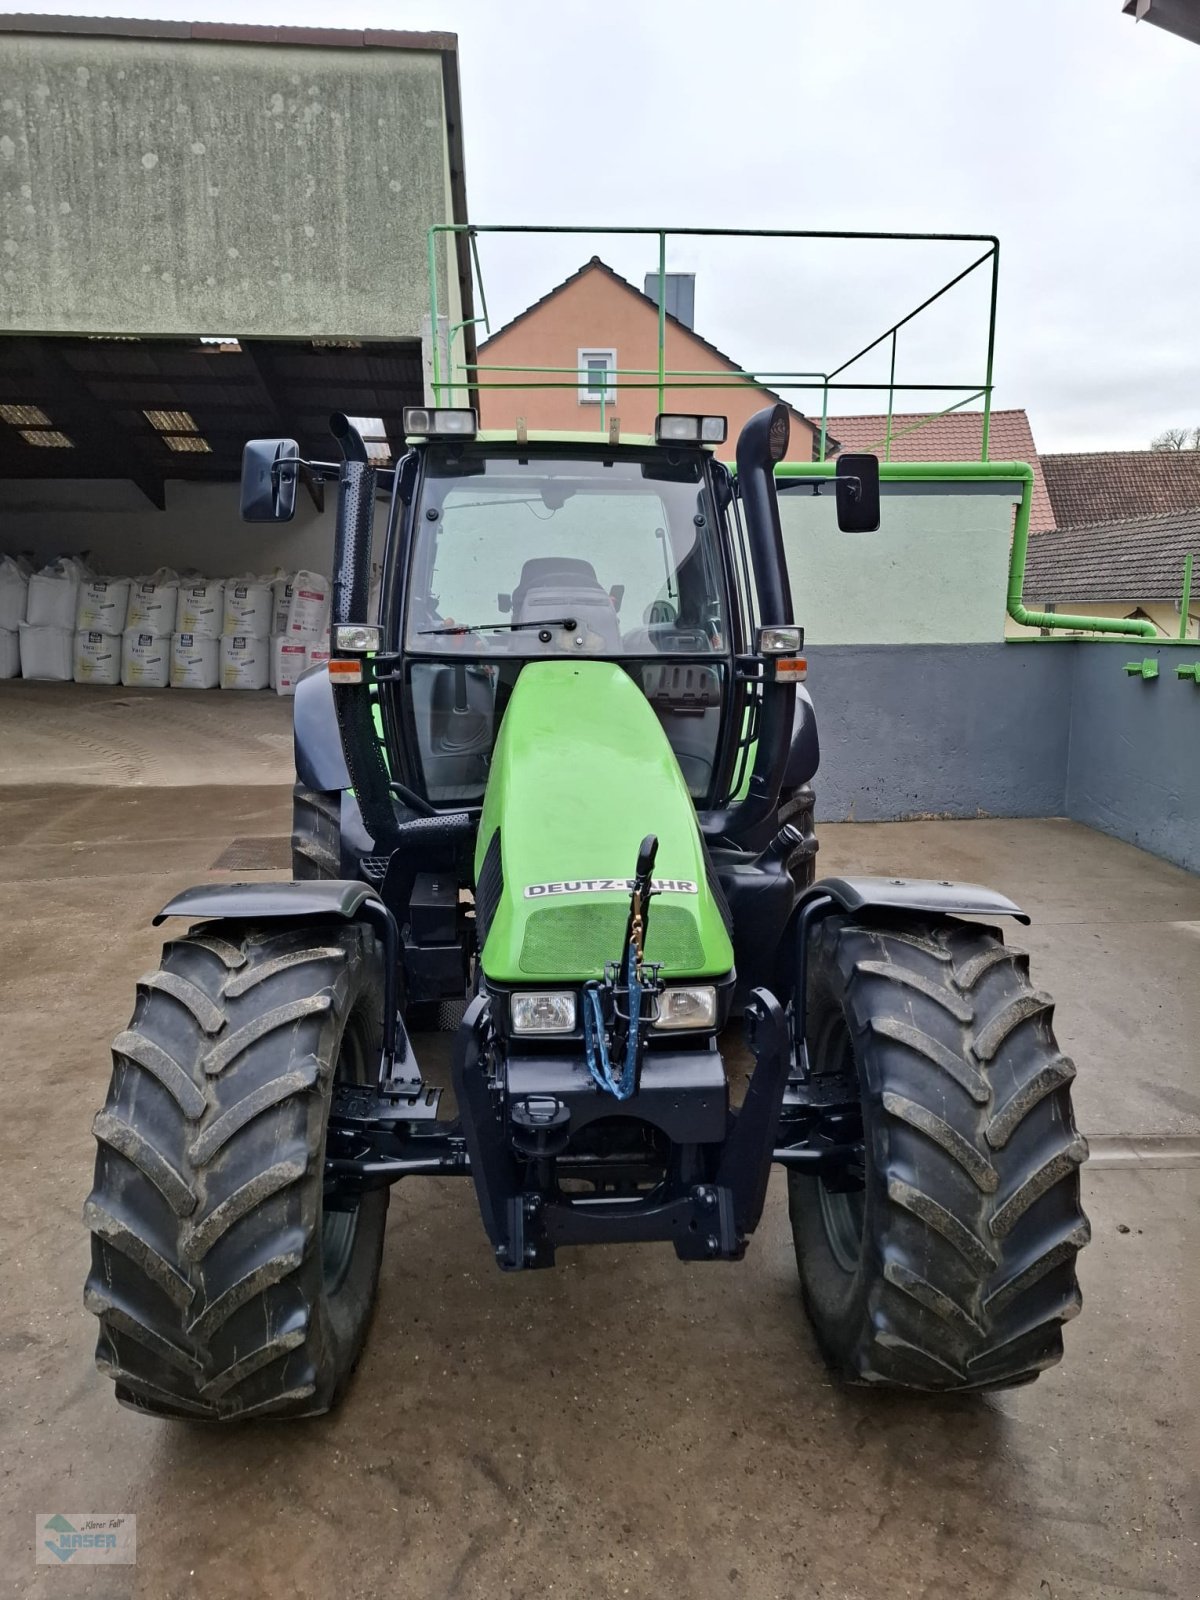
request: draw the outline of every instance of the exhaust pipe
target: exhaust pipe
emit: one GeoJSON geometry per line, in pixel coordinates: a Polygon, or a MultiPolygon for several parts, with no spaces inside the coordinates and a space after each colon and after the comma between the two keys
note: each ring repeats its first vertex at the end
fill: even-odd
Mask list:
{"type": "MultiPolygon", "coordinates": [[[[787,406],[778,404],[755,413],[742,428],[736,447],[738,492],[743,506],[761,623],[765,625],[791,625],[795,618],[787,573],[774,472],[775,465],[787,452],[791,425],[787,406]]],[[[754,767],[745,800],[728,808],[718,820],[721,832],[759,849],[768,842],[789,752],[796,690],[792,684],[765,682],[762,687],[761,713],[754,767]],[[757,840],[753,834],[765,829],[768,836],[757,840]]]]}
{"type": "MultiPolygon", "coordinates": [[[[331,601],[331,627],[367,621],[371,556],[377,477],[360,434],[343,413],[334,413],[329,424],[345,458],[339,475],[331,601]]],[[[396,844],[396,816],[388,773],[376,735],[369,685],[334,685],[333,694],[345,758],[365,826],[380,854],[389,853],[396,844]]]]}
{"type": "Polygon", "coordinates": [[[339,477],[331,603],[331,625],[365,621],[369,595],[369,577],[377,475],[370,462],[364,441],[347,416],[341,412],[332,414],[329,426],[345,457],[339,477]]]}
{"type": "Polygon", "coordinates": [[[790,434],[790,421],[786,405],[778,404],[755,413],[743,427],[736,446],[737,482],[744,509],[757,592],[760,619],[763,625],[786,625],[795,622],[788,579],[773,467],[786,455],[790,434]]]}

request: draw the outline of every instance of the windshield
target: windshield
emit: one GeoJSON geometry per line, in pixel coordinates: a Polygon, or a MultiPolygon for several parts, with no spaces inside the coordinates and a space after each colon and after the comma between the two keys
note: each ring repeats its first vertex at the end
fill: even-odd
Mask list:
{"type": "Polygon", "coordinates": [[[725,654],[728,640],[714,516],[701,455],[613,452],[590,457],[491,455],[461,448],[430,449],[416,518],[405,639],[409,653],[484,656],[725,654]]]}

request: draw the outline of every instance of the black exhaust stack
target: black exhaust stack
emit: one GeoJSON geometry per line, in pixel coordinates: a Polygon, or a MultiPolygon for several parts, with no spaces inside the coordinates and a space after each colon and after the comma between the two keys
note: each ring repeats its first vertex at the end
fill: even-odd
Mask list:
{"type": "Polygon", "coordinates": [[[737,483],[744,510],[757,591],[760,622],[766,626],[794,623],[791,592],[788,583],[774,472],[774,466],[786,456],[790,435],[790,421],[786,405],[780,404],[756,412],[742,428],[736,447],[737,483]]]}
{"type": "MultiPolygon", "coordinates": [[[[331,602],[331,630],[341,624],[366,622],[369,602],[370,572],[377,477],[360,434],[343,413],[334,413],[329,424],[344,457],[339,476],[331,602]]],[[[390,853],[396,842],[396,813],[390,790],[390,779],[375,730],[369,684],[334,686],[334,699],[346,762],[364,822],[380,854],[390,853]]]]}
{"type": "Polygon", "coordinates": [[[370,563],[377,477],[360,434],[343,413],[333,413],[329,424],[345,458],[340,472],[336,522],[331,607],[331,625],[365,622],[369,595],[370,563]]]}
{"type": "MultiPolygon", "coordinates": [[[[778,404],[755,413],[742,428],[736,447],[737,488],[743,507],[757,596],[759,620],[762,625],[791,625],[794,619],[773,468],[786,454],[791,433],[788,407],[778,404]]],[[[753,838],[754,831],[773,821],[789,751],[796,693],[793,684],[764,681],[755,763],[745,800],[728,808],[719,822],[722,833],[751,845],[766,843],[753,838]]]]}

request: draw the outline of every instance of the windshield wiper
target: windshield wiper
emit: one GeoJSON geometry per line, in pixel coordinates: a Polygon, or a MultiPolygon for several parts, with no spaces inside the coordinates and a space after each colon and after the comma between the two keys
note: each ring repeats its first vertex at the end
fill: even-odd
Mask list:
{"type": "Polygon", "coordinates": [[[429,629],[419,630],[420,636],[433,635],[459,635],[472,632],[489,631],[517,631],[525,629],[557,626],[572,630],[578,626],[577,619],[568,617],[560,618],[541,618],[515,622],[497,622],[473,625],[451,624],[429,629]]]}

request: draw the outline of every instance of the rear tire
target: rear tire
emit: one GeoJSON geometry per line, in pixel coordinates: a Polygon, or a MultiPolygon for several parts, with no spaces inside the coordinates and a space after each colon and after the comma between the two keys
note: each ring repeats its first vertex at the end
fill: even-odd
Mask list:
{"type": "Polygon", "coordinates": [[[1027,960],[987,928],[945,921],[889,919],[873,926],[829,916],[814,930],[810,951],[807,1038],[812,1074],[844,1074],[861,1097],[866,1183],[857,1193],[835,1194],[821,1179],[789,1173],[789,1207],[804,1298],[821,1347],[834,1368],[853,1381],[926,1390],[965,1390],[1012,1386],[1029,1380],[1062,1357],[1062,1325],[1081,1309],[1074,1257],[1090,1236],[1079,1198],[1079,1168],[1088,1150],[1074,1123],[1069,1090],[1075,1067],[1058,1051],[1051,1028],[1052,1000],[1029,985],[1027,960]]]}
{"type": "Polygon", "coordinates": [[[297,780],[293,790],[293,816],[291,840],[292,876],[295,881],[319,880],[341,878],[340,791],[313,791],[297,780]]]}
{"type": "Polygon", "coordinates": [[[369,1081],[378,1064],[382,1018],[382,956],[373,932],[358,923],[325,925],[209,923],[165,945],[161,967],[143,977],[131,1026],[113,1042],[114,1069],[107,1101],[93,1128],[98,1142],[94,1188],[83,1213],[92,1233],[92,1264],[84,1302],[101,1320],[96,1364],[114,1380],[120,1402],[158,1415],[213,1418],[288,1417],[322,1413],[336,1401],[360,1354],[376,1289],[389,1191],[370,1192],[349,1212],[326,1211],[323,1192],[325,1138],[334,1081],[369,1081]]]}

